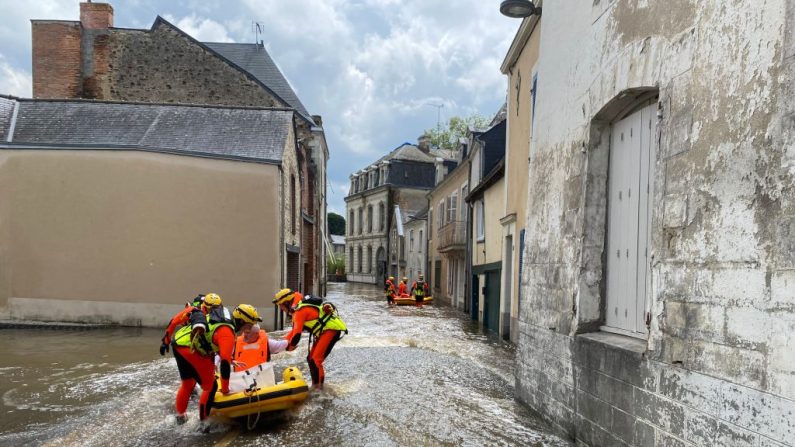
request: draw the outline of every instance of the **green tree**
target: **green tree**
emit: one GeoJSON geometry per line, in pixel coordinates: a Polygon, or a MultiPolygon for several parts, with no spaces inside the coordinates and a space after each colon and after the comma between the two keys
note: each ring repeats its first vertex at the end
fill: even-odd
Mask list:
{"type": "Polygon", "coordinates": [[[333,235],[345,235],[346,222],[344,217],[336,213],[330,212],[327,216],[329,232],[333,235]]]}
{"type": "Polygon", "coordinates": [[[467,117],[463,117],[456,116],[452,117],[443,125],[436,128],[426,129],[425,134],[429,136],[431,140],[431,144],[442,149],[454,149],[457,145],[460,138],[467,136],[468,129],[471,127],[482,130],[486,128],[491,120],[476,113],[467,117]]]}

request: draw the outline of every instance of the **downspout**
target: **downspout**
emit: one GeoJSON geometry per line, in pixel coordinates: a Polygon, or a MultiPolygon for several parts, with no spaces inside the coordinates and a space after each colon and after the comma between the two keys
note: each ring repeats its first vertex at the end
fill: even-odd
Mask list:
{"type": "MultiPolygon", "coordinates": [[[[278,166],[280,178],[278,196],[281,200],[278,200],[277,205],[277,211],[280,217],[279,224],[279,243],[280,287],[284,288],[285,282],[285,249],[284,232],[285,228],[284,209],[284,171],[283,167],[280,163],[278,166]]],[[[278,306],[275,306],[274,321],[274,329],[277,330],[283,329],[283,316],[278,306]]]]}

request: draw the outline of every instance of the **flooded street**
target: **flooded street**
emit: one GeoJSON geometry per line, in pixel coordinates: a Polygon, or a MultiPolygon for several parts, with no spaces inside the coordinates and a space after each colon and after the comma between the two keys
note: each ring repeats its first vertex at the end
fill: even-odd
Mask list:
{"type": "MultiPolygon", "coordinates": [[[[195,398],[190,402],[188,424],[176,425],[173,415],[174,395],[180,380],[173,356],[160,357],[157,351],[162,331],[143,329],[107,329],[87,330],[3,329],[4,345],[0,359],[2,410],[0,421],[0,445],[101,446],[157,445],[162,446],[203,445],[258,446],[382,445],[389,446],[444,445],[530,445],[559,446],[570,445],[548,432],[526,409],[514,401],[513,352],[509,346],[483,333],[461,313],[441,306],[387,308],[377,288],[331,283],[328,299],[337,305],[351,332],[339,342],[326,362],[326,389],[313,393],[303,405],[290,412],[261,421],[254,430],[218,423],[212,425],[210,434],[200,434],[195,398]]],[[[298,365],[308,382],[305,335],[298,350],[273,356],[278,377],[285,366],[298,365]]],[[[263,299],[255,306],[266,306],[263,299]]]]}

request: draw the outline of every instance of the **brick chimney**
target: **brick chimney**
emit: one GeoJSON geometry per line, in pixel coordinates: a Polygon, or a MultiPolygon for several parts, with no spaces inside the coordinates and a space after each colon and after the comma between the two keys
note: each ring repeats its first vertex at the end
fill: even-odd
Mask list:
{"type": "Polygon", "coordinates": [[[108,3],[94,3],[90,1],[80,3],[80,21],[84,29],[106,29],[113,26],[113,7],[108,3]]]}
{"type": "Polygon", "coordinates": [[[34,98],[56,99],[80,97],[82,92],[82,65],[81,40],[82,30],[79,22],[74,21],[32,20],[32,94],[34,98]]]}
{"type": "Polygon", "coordinates": [[[423,152],[427,154],[430,150],[431,146],[431,137],[426,134],[422,134],[418,139],[418,148],[423,152]]]}

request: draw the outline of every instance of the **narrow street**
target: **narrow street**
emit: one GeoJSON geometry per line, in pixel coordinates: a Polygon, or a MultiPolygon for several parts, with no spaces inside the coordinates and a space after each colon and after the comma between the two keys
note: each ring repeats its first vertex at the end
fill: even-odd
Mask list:
{"type": "MultiPolygon", "coordinates": [[[[338,306],[351,331],[336,347],[327,361],[326,390],[312,394],[306,403],[291,413],[261,421],[253,431],[214,423],[209,434],[199,434],[195,400],[189,408],[190,421],[179,427],[173,417],[173,400],[179,379],[173,357],[161,358],[157,353],[160,331],[135,329],[69,331],[38,329],[5,329],[6,354],[0,357],[0,368],[6,379],[0,385],[4,410],[0,419],[0,445],[98,446],[117,445],[228,445],[235,446],[374,445],[415,446],[424,445],[477,446],[488,445],[563,446],[568,444],[548,432],[529,411],[514,400],[513,352],[510,346],[482,332],[462,314],[444,306],[387,308],[377,288],[350,284],[331,284],[328,299],[338,306]]],[[[288,365],[298,365],[308,380],[305,339],[296,351],[274,356],[277,374],[288,365]]]]}

